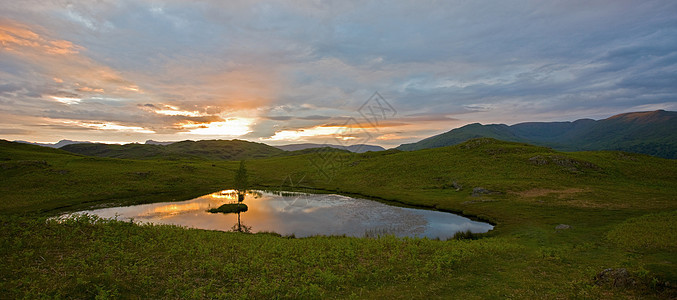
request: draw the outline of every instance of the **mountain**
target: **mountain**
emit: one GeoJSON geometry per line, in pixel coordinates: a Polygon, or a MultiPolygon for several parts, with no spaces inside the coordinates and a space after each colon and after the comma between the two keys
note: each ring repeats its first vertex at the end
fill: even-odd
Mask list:
{"type": "Polygon", "coordinates": [[[38,143],[23,141],[14,141],[18,143],[28,144],[46,147],[55,148],[60,148],[64,146],[74,144],[90,143],[92,142],[84,141],[78,141],[66,140],[64,139],[54,144],[46,143],[38,143]]]}
{"type": "Polygon", "coordinates": [[[607,150],[615,150],[647,154],[667,158],[677,158],[677,112],[658,110],[656,111],[624,113],[601,120],[582,119],[571,122],[529,122],[512,125],[498,124],[482,125],[478,123],[471,124],[413,143],[400,145],[397,149],[407,151],[448,146],[458,144],[472,138],[487,137],[508,141],[521,142],[550,147],[562,151],[607,150]]]}
{"type": "Polygon", "coordinates": [[[286,154],[283,150],[265,144],[239,140],[204,140],[200,141],[184,141],[172,143],[167,145],[149,144],[127,144],[123,145],[92,143],[94,144],[78,144],[68,145],[61,148],[66,151],[79,154],[92,156],[133,159],[197,159],[220,160],[239,160],[278,156],[286,154]]]}
{"type": "Polygon", "coordinates": [[[327,144],[304,143],[300,144],[293,144],[278,146],[274,147],[287,151],[295,151],[308,149],[315,148],[320,148],[327,147],[344,150],[347,150],[354,153],[362,153],[370,151],[384,151],[385,149],[380,146],[361,144],[346,146],[327,144]]]}
{"type": "Polygon", "coordinates": [[[510,126],[501,124],[482,125],[478,123],[473,123],[450,131],[445,133],[427,138],[416,143],[399,145],[396,149],[407,151],[442,147],[461,143],[473,138],[486,137],[494,138],[500,140],[507,141],[522,142],[523,140],[513,134],[510,130],[510,126]]]}
{"type": "Polygon", "coordinates": [[[176,142],[163,142],[151,140],[147,140],[146,139],[145,144],[156,145],[166,145],[164,146],[175,143],[176,142]]]}

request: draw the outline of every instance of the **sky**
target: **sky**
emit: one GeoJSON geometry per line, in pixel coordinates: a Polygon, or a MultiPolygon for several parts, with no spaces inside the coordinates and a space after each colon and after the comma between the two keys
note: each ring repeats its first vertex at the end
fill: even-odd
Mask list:
{"type": "Polygon", "coordinates": [[[661,109],[677,111],[677,1],[576,1],[220,1],[190,1],[102,0],[96,1],[0,0],[0,139],[53,143],[63,139],[116,143],[217,139],[241,139],[275,145],[309,142],[351,145],[361,143],[390,147],[412,142],[474,122],[513,124],[528,121],[568,121],[584,118],[602,119],[618,113],[661,109]]]}

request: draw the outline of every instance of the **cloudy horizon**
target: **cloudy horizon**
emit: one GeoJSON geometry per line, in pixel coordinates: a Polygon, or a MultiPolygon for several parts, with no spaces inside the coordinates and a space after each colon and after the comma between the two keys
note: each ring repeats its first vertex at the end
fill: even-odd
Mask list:
{"type": "Polygon", "coordinates": [[[364,142],[388,148],[415,141],[471,123],[516,123],[530,121],[571,121],[583,118],[602,119],[618,113],[661,109],[677,111],[677,1],[365,1],[252,2],[246,1],[0,1],[0,139],[53,143],[63,139],[117,143],[214,139],[242,139],[276,145],[296,143],[334,143],[337,135],[349,143],[364,142]],[[374,103],[374,92],[383,97],[374,103]]]}

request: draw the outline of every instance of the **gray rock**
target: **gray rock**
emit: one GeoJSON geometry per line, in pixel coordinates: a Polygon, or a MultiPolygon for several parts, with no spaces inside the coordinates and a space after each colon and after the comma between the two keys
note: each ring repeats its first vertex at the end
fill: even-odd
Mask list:
{"type": "Polygon", "coordinates": [[[625,268],[617,268],[619,269],[608,268],[596,275],[595,282],[598,285],[609,285],[615,288],[624,288],[632,286],[636,284],[635,280],[625,268]]]}
{"type": "Polygon", "coordinates": [[[477,197],[484,194],[489,194],[492,192],[489,190],[485,189],[481,187],[474,187],[471,196],[476,197],[477,197]]]}
{"type": "Polygon", "coordinates": [[[571,226],[569,225],[564,224],[560,224],[555,227],[556,230],[564,230],[571,229],[571,226]]]}
{"type": "Polygon", "coordinates": [[[540,155],[539,155],[529,158],[529,160],[532,164],[539,165],[544,165],[548,164],[548,160],[544,157],[540,155]]]}

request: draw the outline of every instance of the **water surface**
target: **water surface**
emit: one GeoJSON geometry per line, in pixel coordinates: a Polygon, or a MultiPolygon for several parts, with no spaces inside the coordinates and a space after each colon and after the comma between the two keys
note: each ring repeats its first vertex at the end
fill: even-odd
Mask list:
{"type": "Polygon", "coordinates": [[[343,235],[360,237],[392,234],[397,236],[422,237],[446,239],[452,237],[456,232],[469,230],[474,233],[486,232],[494,227],[490,224],[471,220],[451,213],[393,206],[374,201],[332,194],[278,193],[262,191],[253,191],[247,194],[244,203],[248,205],[248,211],[238,214],[207,213],[208,209],[235,202],[237,198],[234,190],[226,190],[181,202],[168,202],[99,209],[80,212],[107,218],[162,224],[172,224],[201,229],[230,231],[239,229],[254,232],[274,232],[284,235],[293,235],[300,237],[319,235],[343,235]]]}

